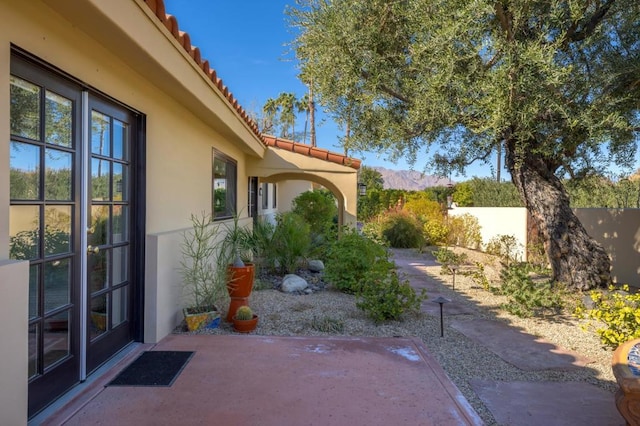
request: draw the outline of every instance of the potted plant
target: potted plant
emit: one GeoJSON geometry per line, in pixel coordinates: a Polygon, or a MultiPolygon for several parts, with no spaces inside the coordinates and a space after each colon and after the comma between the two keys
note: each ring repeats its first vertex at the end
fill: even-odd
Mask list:
{"type": "Polygon", "coordinates": [[[234,215],[232,225],[226,227],[226,234],[223,241],[221,261],[219,264],[219,269],[226,268],[226,287],[231,300],[227,314],[226,321],[231,322],[233,317],[240,306],[246,306],[253,287],[255,272],[254,264],[250,261],[252,254],[252,234],[250,230],[239,225],[239,216],[234,215]]]}
{"type": "Polygon", "coordinates": [[[252,309],[248,306],[242,306],[237,309],[237,311],[233,317],[233,322],[234,330],[241,333],[248,333],[252,331],[256,328],[258,320],[258,316],[253,313],[252,309]]]}
{"type": "Polygon", "coordinates": [[[216,240],[219,235],[219,226],[212,225],[211,216],[203,213],[199,216],[191,215],[192,228],[184,233],[183,240],[181,247],[182,259],[180,263],[184,298],[188,305],[183,309],[186,325],[190,331],[205,327],[216,328],[220,320],[220,314],[217,305],[225,299],[226,278],[224,269],[217,267],[217,260],[220,256],[220,248],[216,240]]]}

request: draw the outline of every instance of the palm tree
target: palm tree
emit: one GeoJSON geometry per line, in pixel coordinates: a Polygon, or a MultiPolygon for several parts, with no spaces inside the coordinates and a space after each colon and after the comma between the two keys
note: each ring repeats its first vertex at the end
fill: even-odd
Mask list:
{"type": "Polygon", "coordinates": [[[277,100],[272,98],[268,98],[263,107],[263,111],[264,115],[263,120],[262,132],[269,133],[275,133],[276,122],[279,105],[277,100]]]}
{"type": "Polygon", "coordinates": [[[292,93],[287,93],[283,92],[278,97],[276,101],[280,107],[280,121],[282,125],[281,133],[281,137],[293,138],[296,114],[295,108],[296,104],[296,96],[292,93]],[[291,129],[291,133],[289,133],[289,129],[291,129]]]}

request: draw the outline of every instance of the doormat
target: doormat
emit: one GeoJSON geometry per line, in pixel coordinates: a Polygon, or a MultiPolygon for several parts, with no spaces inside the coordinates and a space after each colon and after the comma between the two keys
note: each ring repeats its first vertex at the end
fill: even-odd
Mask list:
{"type": "Polygon", "coordinates": [[[192,351],[145,351],[136,359],[115,377],[107,386],[171,386],[194,354],[192,351]]]}

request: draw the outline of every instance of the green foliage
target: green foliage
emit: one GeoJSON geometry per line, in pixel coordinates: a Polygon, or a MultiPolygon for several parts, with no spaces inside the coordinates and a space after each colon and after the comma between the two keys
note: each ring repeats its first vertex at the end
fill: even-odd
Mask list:
{"type": "Polygon", "coordinates": [[[384,180],[382,174],[376,170],[370,167],[362,166],[359,171],[359,182],[365,184],[367,188],[367,192],[372,190],[378,191],[383,190],[384,180]]]}
{"type": "Polygon", "coordinates": [[[446,223],[444,219],[440,220],[435,218],[429,220],[424,223],[423,228],[423,234],[425,241],[425,245],[438,245],[445,244],[448,240],[449,232],[449,228],[446,223]]]}
{"type": "Polygon", "coordinates": [[[593,309],[587,309],[583,305],[576,308],[575,315],[580,318],[588,318],[589,321],[584,328],[594,328],[603,345],[612,349],[627,341],[640,337],[640,293],[629,293],[629,286],[625,285],[620,289],[610,285],[608,291],[594,290],[590,292],[590,297],[594,304],[593,309]]]}
{"type": "Polygon", "coordinates": [[[336,334],[341,334],[344,330],[344,321],[342,320],[326,316],[324,317],[318,317],[314,316],[310,324],[312,329],[322,332],[336,334]]]}
{"type": "Polygon", "coordinates": [[[433,200],[424,192],[417,192],[415,193],[408,194],[406,203],[404,205],[403,209],[418,217],[421,221],[425,222],[429,220],[444,220],[443,205],[433,200]]]}
{"type": "Polygon", "coordinates": [[[249,320],[253,319],[253,313],[252,309],[248,306],[240,306],[237,310],[235,315],[235,319],[240,320],[249,320]]]}
{"type": "Polygon", "coordinates": [[[539,316],[548,313],[558,313],[565,307],[565,300],[568,291],[559,284],[555,284],[550,280],[534,280],[529,273],[532,272],[532,266],[526,263],[515,263],[502,269],[501,276],[501,286],[498,288],[492,288],[492,291],[502,295],[507,296],[509,301],[503,306],[507,311],[517,316],[525,318],[533,316],[539,316]]]}
{"type": "Polygon", "coordinates": [[[452,195],[452,200],[460,207],[467,207],[474,206],[474,201],[473,197],[474,195],[472,185],[468,182],[462,182],[455,185],[454,191],[452,195]]]}
{"type": "Polygon", "coordinates": [[[640,208],[640,181],[637,177],[623,178],[616,181],[612,180],[600,175],[594,175],[579,179],[574,179],[562,181],[570,197],[571,206],[574,208],[599,208],[603,207],[614,208],[640,208]]]}
{"type": "Polygon", "coordinates": [[[388,259],[388,255],[385,248],[352,230],[349,230],[344,232],[340,239],[333,242],[328,251],[327,256],[327,261],[324,272],[325,278],[335,286],[340,291],[351,294],[355,294],[360,290],[361,282],[364,276],[374,265],[378,268],[387,269],[391,269],[393,265],[388,259]]]}
{"type": "Polygon", "coordinates": [[[523,204],[515,186],[510,182],[498,182],[491,178],[479,178],[475,177],[471,180],[456,184],[453,199],[458,206],[491,207],[522,207],[523,204]]]}
{"type": "Polygon", "coordinates": [[[371,221],[364,224],[362,229],[362,233],[365,237],[381,246],[389,247],[389,243],[386,240],[383,235],[384,223],[384,219],[381,217],[376,220],[371,221]]]}
{"type": "Polygon", "coordinates": [[[449,230],[448,239],[449,244],[461,247],[465,247],[475,249],[479,249],[482,242],[479,223],[477,218],[467,213],[461,215],[449,216],[448,223],[449,230]]]}
{"type": "Polygon", "coordinates": [[[333,226],[338,213],[335,198],[331,192],[327,190],[317,190],[304,192],[295,198],[292,203],[292,211],[304,219],[309,225],[311,233],[315,235],[322,235],[328,232],[333,226]]]}
{"type": "Polygon", "coordinates": [[[256,269],[257,274],[260,268],[274,269],[275,256],[272,247],[275,230],[275,226],[270,222],[263,218],[258,218],[253,224],[252,231],[249,240],[249,245],[253,254],[253,259],[256,269]]]}
{"type": "Polygon", "coordinates": [[[490,290],[491,286],[490,282],[488,278],[485,273],[484,264],[480,262],[474,262],[476,268],[472,271],[470,275],[473,282],[481,286],[486,291],[490,290]]]}
{"type": "Polygon", "coordinates": [[[468,257],[466,253],[456,253],[448,248],[441,247],[437,250],[432,252],[432,253],[436,259],[436,261],[442,265],[441,270],[441,274],[447,274],[451,272],[449,268],[450,265],[461,265],[465,263],[468,257]]]}
{"type": "Polygon", "coordinates": [[[207,306],[214,306],[221,302],[226,297],[226,267],[220,267],[217,262],[220,255],[220,246],[215,242],[219,237],[219,225],[212,225],[212,216],[202,213],[198,216],[191,214],[192,229],[184,232],[181,247],[182,258],[180,262],[180,272],[182,279],[184,296],[189,308],[199,308],[207,306]]]}
{"type": "MultiPolygon", "coordinates": [[[[485,163],[499,148],[506,160],[505,164],[522,199],[536,199],[526,207],[550,229],[545,235],[559,235],[565,228],[570,202],[557,176],[586,176],[589,171],[610,166],[629,167],[634,163],[639,124],[638,105],[640,84],[635,84],[640,63],[640,2],[634,0],[599,2],[576,0],[504,2],[443,0],[438,2],[398,1],[301,0],[288,10],[296,36],[293,47],[306,80],[313,82],[314,94],[327,111],[341,122],[349,125],[349,137],[344,139],[345,150],[379,151],[392,161],[402,157],[413,163],[423,151],[433,153],[425,167],[445,176],[479,160],[485,163]]],[[[551,263],[556,276],[570,277],[569,264],[585,270],[570,281],[577,289],[606,281],[610,263],[601,249],[593,253],[598,261],[590,263],[580,252],[589,238],[581,227],[573,227],[567,250],[549,256],[563,256],[570,261],[551,263]]]]}
{"type": "Polygon", "coordinates": [[[402,203],[411,192],[409,191],[393,189],[377,190],[371,190],[367,189],[367,194],[363,197],[359,197],[358,202],[358,219],[361,221],[369,221],[388,210],[397,208],[399,200],[402,203]]]}
{"type": "Polygon", "coordinates": [[[507,266],[518,259],[520,245],[514,235],[497,235],[490,239],[485,248],[485,252],[500,257],[504,263],[505,262],[507,266]]]}
{"type": "Polygon", "coordinates": [[[396,248],[418,248],[422,246],[424,241],[422,235],[422,225],[415,217],[405,212],[401,211],[396,213],[391,213],[384,218],[382,234],[385,240],[388,241],[390,246],[396,248]]]}
{"type": "Polygon", "coordinates": [[[290,273],[294,273],[297,269],[300,263],[307,255],[309,251],[311,243],[310,226],[302,217],[292,212],[286,212],[278,215],[276,219],[277,224],[273,236],[271,249],[273,252],[274,264],[277,265],[281,272],[290,273]]]}
{"type": "Polygon", "coordinates": [[[401,282],[398,277],[397,273],[393,270],[374,267],[364,275],[360,290],[357,294],[357,298],[356,306],[367,313],[367,314],[374,322],[378,323],[390,320],[399,320],[404,313],[410,313],[417,314],[420,312],[421,302],[427,298],[423,288],[420,294],[416,294],[415,290],[410,286],[408,281],[401,282]]]}

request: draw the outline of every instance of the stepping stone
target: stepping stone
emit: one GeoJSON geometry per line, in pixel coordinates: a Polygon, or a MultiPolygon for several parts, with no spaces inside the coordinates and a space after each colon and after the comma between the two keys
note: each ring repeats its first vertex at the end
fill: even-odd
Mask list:
{"type": "Polygon", "coordinates": [[[625,420],[616,409],[614,395],[594,385],[581,382],[505,382],[473,379],[469,381],[473,390],[490,410],[498,424],[514,426],[570,426],[577,425],[610,426],[625,426],[625,420]]]}
{"type": "Polygon", "coordinates": [[[581,368],[592,362],[581,355],[564,349],[536,336],[521,332],[516,328],[501,322],[492,320],[476,319],[472,321],[453,321],[450,326],[481,344],[504,360],[523,370],[532,371],[552,369],[553,370],[567,370],[581,368]]]}

